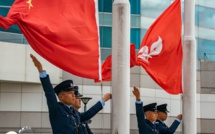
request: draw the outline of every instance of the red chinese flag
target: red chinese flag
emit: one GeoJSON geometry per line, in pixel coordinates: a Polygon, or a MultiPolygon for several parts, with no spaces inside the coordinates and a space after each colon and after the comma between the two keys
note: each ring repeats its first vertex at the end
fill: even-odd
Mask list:
{"type": "MultiPolygon", "coordinates": [[[[112,71],[111,73],[112,61],[112,56],[110,56],[112,55],[108,56],[102,65],[102,81],[111,81],[111,75],[112,71]]],[[[136,45],[132,44],[130,46],[130,68],[131,68],[136,65],[136,55],[135,46],[136,45]]],[[[101,81],[97,79],[93,80],[96,82],[100,82],[101,81]]]]}
{"type": "Polygon", "coordinates": [[[15,0],[6,18],[0,17],[0,27],[7,28],[14,24],[17,24],[31,46],[34,50],[48,61],[64,70],[76,75],[87,78],[95,79],[99,79],[99,63],[100,59],[99,48],[98,28],[96,14],[96,8],[94,0],[15,0]]]}
{"type": "Polygon", "coordinates": [[[181,4],[180,0],[175,0],[159,17],[151,26],[148,30],[141,44],[138,54],[137,61],[139,65],[141,65],[157,84],[161,86],[165,91],[171,94],[177,94],[182,93],[182,56],[183,56],[182,52],[181,29],[182,29],[181,4]]]}

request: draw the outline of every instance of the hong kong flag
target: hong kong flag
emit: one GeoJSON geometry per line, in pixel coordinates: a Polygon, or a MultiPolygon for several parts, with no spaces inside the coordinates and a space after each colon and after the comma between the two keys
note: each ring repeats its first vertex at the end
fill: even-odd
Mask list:
{"type": "Polygon", "coordinates": [[[150,27],[147,32],[142,42],[138,53],[137,60],[138,64],[141,65],[157,84],[161,86],[165,91],[171,94],[177,94],[182,93],[182,55],[183,57],[182,50],[181,31],[182,27],[181,8],[181,4],[180,0],[175,0],[158,18],[150,27]]]}
{"type": "Polygon", "coordinates": [[[0,27],[7,29],[14,24],[17,24],[24,35],[33,49],[39,54],[47,60],[58,67],[75,75],[87,78],[95,79],[99,79],[99,63],[100,63],[98,27],[97,22],[96,5],[94,0],[15,0],[6,18],[0,16],[0,27]]]}

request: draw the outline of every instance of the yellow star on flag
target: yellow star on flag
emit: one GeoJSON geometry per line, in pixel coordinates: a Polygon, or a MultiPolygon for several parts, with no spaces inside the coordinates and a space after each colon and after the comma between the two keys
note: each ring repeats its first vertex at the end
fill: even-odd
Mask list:
{"type": "Polygon", "coordinates": [[[32,6],[33,8],[32,1],[33,0],[29,0],[25,3],[29,4],[29,10],[32,6]]]}

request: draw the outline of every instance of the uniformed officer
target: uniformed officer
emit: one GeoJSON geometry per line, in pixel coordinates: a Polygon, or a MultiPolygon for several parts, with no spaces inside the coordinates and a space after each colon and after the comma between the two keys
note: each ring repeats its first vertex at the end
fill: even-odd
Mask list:
{"type": "Polygon", "coordinates": [[[138,88],[134,87],[133,94],[135,95],[136,99],[136,113],[138,125],[139,134],[159,134],[159,131],[157,127],[155,122],[157,118],[157,111],[156,107],[157,103],[153,103],[146,105],[143,107],[143,103],[140,98],[140,92],[138,88]],[[146,119],[145,117],[146,115],[146,119]]]}
{"type": "MultiPolygon", "coordinates": [[[[72,107],[75,109],[78,114],[81,114],[77,111],[81,108],[81,101],[80,97],[84,96],[80,94],[79,91],[76,91],[75,93],[76,97],[75,102],[72,107]]],[[[83,122],[81,122],[79,126],[79,128],[81,132],[81,133],[86,134],[93,134],[91,130],[88,125],[87,121],[83,122]]]]}
{"type": "Polygon", "coordinates": [[[75,92],[77,91],[78,87],[73,85],[73,81],[72,80],[68,80],[64,81],[59,84],[53,89],[52,85],[49,78],[49,75],[47,75],[45,70],[43,70],[42,64],[38,61],[36,57],[34,57],[31,53],[31,57],[35,66],[36,66],[40,74],[40,78],[45,94],[49,111],[49,115],[50,123],[52,128],[53,134],[82,134],[79,130],[79,122],[77,121],[84,122],[90,119],[102,109],[105,102],[109,100],[111,98],[111,94],[105,94],[102,99],[98,102],[90,109],[86,112],[79,114],[75,112],[74,108],[70,107],[74,104],[75,98],[75,92]],[[57,96],[60,102],[58,102],[55,94],[55,92],[57,96]]]}
{"type": "Polygon", "coordinates": [[[175,120],[169,128],[164,122],[167,118],[167,114],[169,111],[167,109],[167,104],[162,104],[157,106],[158,113],[158,117],[156,122],[159,124],[157,125],[160,132],[160,134],[173,134],[176,130],[180,123],[182,119],[182,115],[180,114],[177,116],[175,120]]]}

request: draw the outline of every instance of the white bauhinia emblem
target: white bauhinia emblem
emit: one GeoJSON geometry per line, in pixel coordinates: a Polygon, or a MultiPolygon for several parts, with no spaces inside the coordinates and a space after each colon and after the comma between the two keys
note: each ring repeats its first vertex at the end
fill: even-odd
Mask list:
{"type": "Polygon", "coordinates": [[[163,46],[161,37],[159,36],[158,35],[158,40],[151,45],[150,52],[148,46],[144,46],[139,50],[138,54],[141,54],[137,57],[140,58],[148,63],[149,63],[148,59],[151,58],[153,57],[151,56],[154,56],[159,55],[161,51],[163,46]]]}

